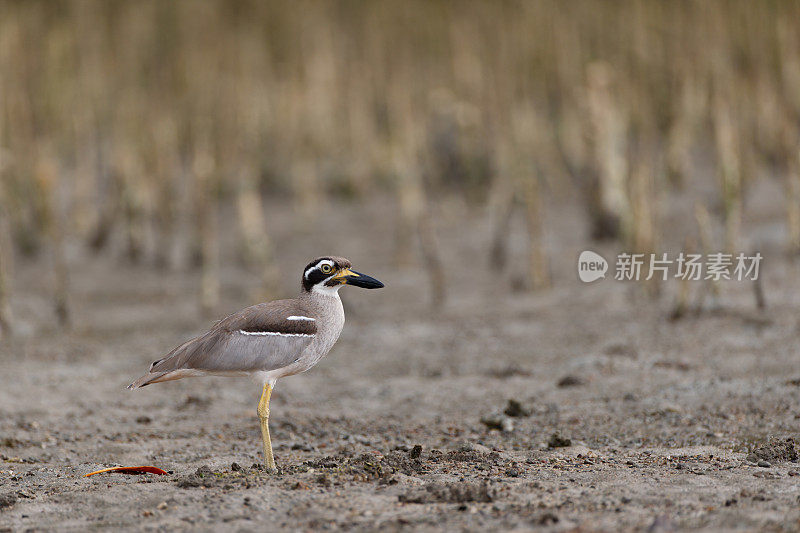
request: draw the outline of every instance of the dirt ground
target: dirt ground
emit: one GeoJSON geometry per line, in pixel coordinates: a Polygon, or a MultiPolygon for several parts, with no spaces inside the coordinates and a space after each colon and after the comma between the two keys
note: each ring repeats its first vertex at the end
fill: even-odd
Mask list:
{"type": "MultiPolygon", "coordinates": [[[[767,188],[747,207],[747,242],[761,249],[766,311],[757,311],[750,283],[725,282],[719,301],[699,315],[669,320],[675,286],[664,283],[661,298],[649,299],[636,284],[607,279],[588,285],[577,280],[575,262],[580,251],[590,247],[610,257],[618,250],[587,243],[584,219],[576,206],[559,206],[548,213],[547,236],[555,288],[535,293],[516,290],[525,259],[521,219],[511,235],[512,257],[508,274],[496,274],[487,267],[488,219],[455,204],[443,207],[437,225],[450,293],[446,307],[430,311],[425,272],[392,264],[394,225],[390,203],[377,201],[364,208],[342,203],[328,207],[316,224],[298,235],[289,207],[272,205],[268,216],[287,295],[296,291],[303,266],[314,256],[330,253],[348,256],[356,268],[386,283],[382,291],[341,290],[347,315],[345,330],[329,356],[309,372],[280,381],[273,395],[271,429],[280,473],[271,476],[260,469],[260,434],[256,414],[259,386],[246,378],[202,378],[155,385],[133,392],[124,389],[154,359],[229,312],[251,304],[257,277],[226,261],[223,273],[223,299],[215,317],[201,317],[196,306],[198,275],[125,264],[114,250],[93,258],[76,246],[71,251],[74,330],[66,334],[53,325],[46,258],[18,264],[14,304],[21,335],[0,345],[0,531],[72,529],[217,530],[251,531],[349,529],[618,531],[729,530],[797,530],[800,526],[800,465],[797,461],[800,387],[797,346],[800,333],[798,266],[783,255],[780,203],[780,190],[767,188]],[[168,476],[81,475],[108,465],[155,465],[171,472],[168,476]]],[[[677,229],[691,204],[670,214],[677,229]]]]}

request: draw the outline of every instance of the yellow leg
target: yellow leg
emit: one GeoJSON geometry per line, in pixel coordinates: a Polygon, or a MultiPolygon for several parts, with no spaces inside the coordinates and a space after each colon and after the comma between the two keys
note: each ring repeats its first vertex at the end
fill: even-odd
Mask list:
{"type": "Polygon", "coordinates": [[[277,471],[273,455],[268,425],[269,413],[269,405],[272,389],[269,383],[265,383],[257,411],[259,416],[263,443],[263,449],[265,457],[267,470],[272,471],[277,471]]]}

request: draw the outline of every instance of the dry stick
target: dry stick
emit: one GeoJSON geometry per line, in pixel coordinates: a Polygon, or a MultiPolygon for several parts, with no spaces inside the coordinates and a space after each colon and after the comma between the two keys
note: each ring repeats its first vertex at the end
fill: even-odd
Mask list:
{"type": "Polygon", "coordinates": [[[612,66],[605,63],[592,63],[587,70],[589,105],[594,137],[596,163],[598,170],[599,186],[597,192],[598,196],[592,199],[597,204],[594,210],[597,214],[596,227],[593,233],[602,237],[629,237],[631,219],[629,199],[626,193],[626,183],[628,172],[625,150],[627,122],[624,116],[614,100],[612,84],[615,76],[612,66]]]}
{"type": "Polygon", "coordinates": [[[494,229],[490,248],[489,261],[489,267],[498,272],[504,271],[508,262],[508,241],[511,222],[513,216],[515,205],[515,195],[512,187],[509,186],[502,177],[502,172],[501,176],[497,176],[496,181],[503,184],[497,186],[502,188],[498,193],[498,197],[494,204],[494,229]]]}
{"type": "Polygon", "coordinates": [[[412,181],[419,192],[414,194],[420,199],[420,205],[417,214],[417,227],[422,254],[423,262],[429,277],[431,288],[431,303],[434,308],[440,308],[444,305],[446,298],[446,285],[444,268],[439,251],[437,240],[435,234],[433,204],[428,191],[422,183],[418,168],[415,164],[412,170],[414,177],[412,181]]]}
{"type": "Polygon", "coordinates": [[[13,256],[12,241],[10,233],[9,221],[3,200],[3,191],[0,189],[0,338],[4,336],[12,337],[14,332],[13,325],[13,321],[10,304],[11,290],[11,282],[13,278],[13,256]]]}
{"type": "Polygon", "coordinates": [[[762,276],[760,275],[753,280],[753,284],[754,296],[756,304],[757,309],[763,311],[766,307],[766,303],[765,296],[763,288],[762,280],[762,276]]]}
{"type": "Polygon", "coordinates": [[[419,213],[422,209],[422,192],[420,186],[410,174],[405,165],[395,161],[395,167],[397,174],[396,194],[399,207],[399,218],[396,228],[395,263],[402,267],[409,267],[413,262],[413,254],[412,245],[415,228],[415,222],[419,217],[419,213]]]}
{"type": "MultiPolygon", "coordinates": [[[[350,102],[357,102],[358,104],[345,105],[349,117],[350,156],[352,160],[350,167],[350,183],[355,194],[360,197],[364,197],[369,190],[372,167],[376,164],[375,158],[377,138],[377,134],[374,121],[370,111],[375,108],[373,93],[366,84],[364,74],[357,74],[350,80],[349,95],[350,102]]],[[[354,66],[365,71],[368,67],[357,62],[354,66]]]]}
{"type": "Polygon", "coordinates": [[[177,203],[175,187],[176,177],[179,173],[179,165],[177,161],[177,134],[175,122],[168,118],[164,118],[157,125],[155,146],[152,147],[155,167],[155,175],[158,180],[159,195],[156,199],[155,219],[157,224],[154,262],[157,267],[164,268],[170,264],[172,253],[171,249],[174,242],[176,204],[177,203]]]}
{"type": "Polygon", "coordinates": [[[716,93],[713,104],[713,122],[717,153],[724,213],[726,250],[730,253],[736,252],[739,241],[742,212],[742,178],[741,161],[738,149],[737,132],[732,120],[732,107],[727,99],[716,93]]]}
{"type": "Polygon", "coordinates": [[[198,191],[194,190],[195,182],[190,164],[179,163],[173,184],[175,201],[174,205],[175,215],[175,222],[169,265],[172,270],[187,270],[193,262],[193,255],[195,251],[194,198],[198,195],[198,191]]]}
{"type": "Polygon", "coordinates": [[[691,149],[694,143],[694,133],[703,104],[701,92],[697,88],[695,79],[687,77],[681,87],[676,112],[677,116],[670,126],[667,135],[666,161],[669,178],[672,183],[681,188],[685,185],[690,177],[691,167],[691,149]]]}
{"type": "Polygon", "coordinates": [[[54,310],[60,326],[67,329],[71,327],[71,312],[69,294],[69,276],[64,244],[64,224],[58,203],[57,194],[59,176],[54,162],[46,155],[42,155],[36,169],[37,178],[40,184],[44,196],[45,214],[51,239],[54,276],[55,283],[53,297],[54,310]]]}
{"type": "Polygon", "coordinates": [[[433,219],[433,208],[428,189],[424,185],[422,181],[422,166],[424,162],[421,146],[423,141],[409,111],[401,120],[403,132],[405,163],[397,161],[405,176],[405,185],[402,191],[401,206],[404,210],[404,217],[407,223],[413,220],[413,224],[416,228],[419,238],[423,262],[429,278],[431,289],[431,303],[434,308],[439,308],[444,305],[446,297],[446,286],[444,269],[438,249],[433,219]]]}
{"type": "Polygon", "coordinates": [[[431,209],[430,205],[425,205],[421,211],[418,221],[418,228],[422,253],[423,261],[429,276],[431,287],[431,303],[434,308],[439,308],[444,305],[446,296],[446,287],[444,270],[438,250],[433,223],[431,209]]]}
{"type": "MultiPolygon", "coordinates": [[[[690,283],[687,276],[681,276],[678,281],[678,290],[675,303],[670,314],[670,320],[677,320],[683,317],[687,312],[689,307],[690,283]]],[[[688,237],[685,241],[684,250],[686,254],[694,253],[695,245],[694,240],[688,237]]]]}
{"type": "MultiPolygon", "coordinates": [[[[653,171],[646,148],[640,146],[638,156],[632,170],[630,178],[631,226],[631,240],[634,251],[638,253],[651,254],[655,251],[655,226],[653,218],[655,210],[654,193],[652,184],[653,176],[653,171]]],[[[660,286],[658,279],[654,277],[645,287],[649,295],[654,297],[659,294],[660,286]]]]}
{"type": "Polygon", "coordinates": [[[120,206],[122,202],[122,194],[123,188],[120,182],[119,171],[112,169],[107,172],[107,176],[105,180],[106,186],[97,192],[97,201],[100,205],[97,208],[98,213],[96,219],[95,226],[91,231],[88,238],[88,245],[92,251],[98,252],[104,248],[107,244],[110,236],[119,218],[121,211],[120,206]]]}
{"type": "Polygon", "coordinates": [[[410,103],[406,95],[396,95],[392,100],[393,110],[393,127],[389,143],[389,148],[392,168],[396,178],[395,193],[399,211],[399,216],[396,227],[395,262],[402,267],[409,267],[413,262],[413,252],[412,245],[414,234],[419,231],[418,221],[424,208],[424,194],[418,169],[418,150],[412,128],[410,114],[410,103]]]}
{"type": "Polygon", "coordinates": [[[545,288],[550,285],[549,272],[543,239],[542,206],[538,176],[530,175],[523,178],[523,190],[525,202],[527,227],[529,240],[528,255],[529,272],[531,285],[534,290],[545,288]]]}
{"type": "Polygon", "coordinates": [[[263,204],[257,186],[257,178],[255,170],[248,165],[240,170],[239,187],[237,198],[237,203],[240,229],[243,239],[243,250],[245,261],[259,269],[261,280],[261,288],[259,297],[264,300],[273,298],[277,294],[278,288],[278,271],[274,261],[272,247],[266,227],[263,204]]]}
{"type": "Polygon", "coordinates": [[[218,213],[218,208],[212,196],[212,181],[215,168],[215,162],[212,155],[206,150],[197,147],[193,159],[192,170],[196,185],[197,197],[197,209],[201,246],[201,274],[200,297],[201,311],[205,314],[210,314],[219,303],[220,289],[219,270],[220,272],[218,213]]]}
{"type": "Polygon", "coordinates": [[[514,172],[518,186],[521,190],[525,207],[528,236],[528,271],[532,289],[536,290],[545,288],[550,285],[550,279],[549,270],[543,235],[543,220],[544,216],[541,197],[539,162],[548,159],[547,143],[535,110],[528,108],[525,113],[518,113],[515,122],[515,132],[517,152],[521,152],[524,141],[530,140],[533,144],[532,154],[534,159],[526,166],[515,165],[514,172]]]}
{"type": "MultiPolygon", "coordinates": [[[[713,251],[712,238],[711,218],[704,204],[698,201],[695,205],[695,217],[698,227],[702,251],[706,256],[713,251]]],[[[716,306],[720,292],[719,281],[710,278],[705,285],[712,296],[712,305],[716,306]]],[[[703,294],[699,293],[698,312],[702,311],[702,302],[703,294]]]]}
{"type": "Polygon", "coordinates": [[[789,19],[780,19],[777,25],[777,30],[780,55],[781,75],[785,86],[786,108],[783,112],[782,137],[785,152],[788,160],[788,169],[786,179],[786,199],[789,253],[795,256],[800,255],[800,139],[797,132],[797,120],[800,115],[800,54],[798,50],[798,44],[797,33],[789,19]]]}
{"type": "Polygon", "coordinates": [[[490,268],[498,272],[502,272],[508,264],[508,244],[510,227],[516,205],[516,184],[510,175],[510,163],[512,150],[501,131],[494,136],[494,167],[495,175],[489,201],[490,218],[494,228],[489,249],[488,263],[490,268]]]}
{"type": "Polygon", "coordinates": [[[126,243],[126,254],[129,261],[133,263],[138,263],[142,259],[145,238],[144,217],[144,195],[142,179],[142,173],[138,159],[138,155],[133,153],[132,147],[122,148],[117,162],[122,190],[122,198],[124,214],[126,243]]]}
{"type": "Polygon", "coordinates": [[[291,164],[291,170],[293,189],[297,211],[301,218],[305,231],[311,231],[319,216],[321,203],[321,195],[318,165],[311,154],[303,150],[297,160],[291,164]]]}
{"type": "Polygon", "coordinates": [[[800,254],[800,149],[795,145],[787,149],[790,155],[786,179],[786,190],[787,188],[786,200],[788,235],[788,242],[789,250],[792,255],[800,254]]]}
{"type": "MultiPolygon", "coordinates": [[[[0,149],[0,338],[13,336],[13,322],[10,304],[14,260],[10,227],[10,220],[6,198],[5,181],[5,173],[6,167],[5,154],[0,149]]],[[[0,116],[0,139],[2,139],[2,116],[0,116]]],[[[0,96],[2,96],[2,85],[0,85],[0,96]]]]}

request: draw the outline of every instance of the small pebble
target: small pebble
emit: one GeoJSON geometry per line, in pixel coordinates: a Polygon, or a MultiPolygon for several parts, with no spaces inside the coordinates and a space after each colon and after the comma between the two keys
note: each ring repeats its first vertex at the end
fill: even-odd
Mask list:
{"type": "Polygon", "coordinates": [[[571,446],[572,443],[570,439],[562,436],[560,433],[556,432],[557,433],[553,433],[548,441],[547,445],[549,448],[566,447],[571,446]]]}
{"type": "Polygon", "coordinates": [[[420,445],[415,445],[411,450],[409,453],[409,457],[413,459],[416,459],[420,457],[422,452],[422,446],[420,445]]]}
{"type": "Polygon", "coordinates": [[[768,461],[763,460],[759,460],[757,463],[757,466],[765,468],[768,468],[772,466],[768,461]]]}
{"type": "Polygon", "coordinates": [[[17,499],[17,495],[11,492],[0,494],[0,509],[7,507],[10,507],[16,503],[17,499]]]}
{"type": "Polygon", "coordinates": [[[202,477],[207,475],[211,475],[214,473],[213,472],[207,465],[203,465],[196,470],[195,473],[198,477],[202,477]]]}
{"type": "Polygon", "coordinates": [[[504,411],[504,414],[511,417],[526,417],[531,415],[530,410],[526,408],[518,401],[514,399],[509,399],[507,406],[504,411]]]}
{"type": "Polygon", "coordinates": [[[581,377],[572,375],[568,375],[563,377],[556,383],[559,388],[571,387],[586,385],[586,380],[581,377]]]}

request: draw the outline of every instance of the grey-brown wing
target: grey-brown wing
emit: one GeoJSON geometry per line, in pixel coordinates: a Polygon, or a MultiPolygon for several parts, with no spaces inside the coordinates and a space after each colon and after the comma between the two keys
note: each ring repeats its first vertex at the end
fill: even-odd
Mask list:
{"type": "Polygon", "coordinates": [[[250,307],[220,321],[207,333],[185,343],[151,365],[150,373],[160,373],[183,369],[193,369],[215,372],[272,370],[288,366],[297,360],[314,339],[317,330],[315,319],[294,300],[280,300],[250,307]]]}

